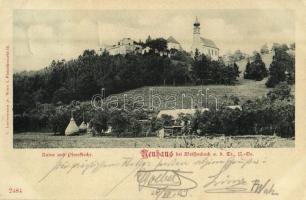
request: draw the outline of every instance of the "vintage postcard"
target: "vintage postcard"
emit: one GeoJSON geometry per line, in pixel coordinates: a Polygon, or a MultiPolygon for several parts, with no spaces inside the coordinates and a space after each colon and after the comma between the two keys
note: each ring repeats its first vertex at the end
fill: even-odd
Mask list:
{"type": "Polygon", "coordinates": [[[249,199],[301,200],[306,199],[306,146],[305,123],[306,97],[305,93],[306,75],[306,1],[192,1],[73,1],[0,1],[0,24],[2,28],[0,39],[1,108],[0,199],[108,199],[112,200],[183,199],[249,199]]]}

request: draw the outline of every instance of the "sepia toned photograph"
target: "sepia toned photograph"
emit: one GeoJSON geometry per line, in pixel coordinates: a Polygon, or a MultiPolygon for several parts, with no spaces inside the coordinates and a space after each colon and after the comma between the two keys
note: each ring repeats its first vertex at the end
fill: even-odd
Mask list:
{"type": "Polygon", "coordinates": [[[295,18],[294,11],[289,9],[276,10],[270,9],[227,9],[171,10],[17,10],[13,10],[13,64],[13,148],[219,148],[295,148],[295,18]]]}

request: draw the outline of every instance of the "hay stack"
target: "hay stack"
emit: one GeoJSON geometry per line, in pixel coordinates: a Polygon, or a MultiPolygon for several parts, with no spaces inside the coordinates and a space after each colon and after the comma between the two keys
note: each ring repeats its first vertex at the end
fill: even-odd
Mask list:
{"type": "Polygon", "coordinates": [[[79,127],[79,131],[82,133],[86,133],[87,127],[87,126],[85,122],[84,111],[83,114],[83,120],[80,126],[79,127]]]}
{"type": "Polygon", "coordinates": [[[87,126],[85,122],[83,121],[79,127],[79,131],[83,133],[85,133],[87,129],[87,126]]]}
{"type": "Polygon", "coordinates": [[[75,122],[73,117],[71,117],[71,119],[66,129],[65,130],[65,135],[67,136],[77,134],[79,131],[79,129],[76,123],[77,122],[75,122]]]}

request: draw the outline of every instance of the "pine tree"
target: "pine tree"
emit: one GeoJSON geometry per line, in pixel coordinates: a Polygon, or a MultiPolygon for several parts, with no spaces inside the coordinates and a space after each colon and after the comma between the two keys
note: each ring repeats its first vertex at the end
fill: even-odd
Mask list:
{"type": "Polygon", "coordinates": [[[265,66],[265,63],[263,62],[261,57],[259,53],[257,53],[256,52],[254,61],[250,63],[249,61],[248,61],[244,75],[245,80],[246,79],[250,79],[258,81],[260,81],[264,78],[268,76],[268,72],[265,66]]]}
{"type": "Polygon", "coordinates": [[[273,59],[269,69],[270,73],[270,76],[266,84],[267,87],[273,87],[279,83],[285,81],[290,84],[294,84],[295,72],[295,62],[294,57],[290,56],[286,51],[286,50],[285,46],[284,48],[279,48],[275,50],[275,54],[273,57],[273,59]]]}
{"type": "Polygon", "coordinates": [[[196,47],[195,52],[194,59],[197,60],[199,59],[200,54],[198,49],[196,47]]]}
{"type": "Polygon", "coordinates": [[[249,58],[248,60],[244,74],[244,79],[251,79],[250,75],[251,73],[250,62],[249,58]]]}

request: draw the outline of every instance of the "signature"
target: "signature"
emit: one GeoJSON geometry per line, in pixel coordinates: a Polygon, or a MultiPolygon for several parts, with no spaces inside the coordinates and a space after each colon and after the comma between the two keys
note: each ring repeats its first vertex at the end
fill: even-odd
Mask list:
{"type": "Polygon", "coordinates": [[[266,180],[265,182],[260,182],[262,181],[258,179],[254,179],[252,182],[251,192],[259,194],[266,194],[277,195],[279,194],[275,191],[274,186],[276,186],[272,183],[271,179],[266,180]]]}
{"type": "MultiPolygon", "coordinates": [[[[57,177],[54,175],[69,175],[67,174],[93,175],[101,171],[104,173],[106,169],[118,170],[123,169],[128,170],[128,173],[124,174],[111,188],[106,190],[105,196],[109,196],[113,192],[119,189],[123,183],[129,181],[133,176],[136,177],[139,191],[146,188],[157,199],[160,198],[170,198],[187,197],[190,191],[198,187],[198,183],[188,175],[194,173],[186,171],[165,169],[171,167],[182,167],[187,165],[190,163],[180,163],[176,160],[167,161],[163,160],[156,164],[148,160],[136,159],[132,157],[123,157],[122,160],[110,161],[105,160],[87,159],[80,161],[60,158],[53,166],[45,171],[43,175],[38,181],[38,183],[42,183],[51,177],[57,177]],[[151,169],[153,170],[147,170],[147,168],[151,169]]],[[[274,183],[272,179],[261,179],[257,177],[253,178],[247,178],[243,176],[238,176],[237,172],[233,173],[231,168],[248,170],[251,164],[257,165],[259,162],[252,160],[242,161],[232,158],[225,160],[201,160],[196,163],[192,163],[196,166],[200,166],[200,170],[209,167],[217,170],[216,172],[205,177],[201,177],[201,183],[203,183],[204,192],[209,193],[248,193],[268,195],[278,195],[277,187],[274,183]]],[[[207,170],[206,175],[209,170],[207,170]]]]}
{"type": "Polygon", "coordinates": [[[152,195],[156,196],[156,199],[160,198],[172,198],[180,196],[181,197],[186,197],[189,190],[194,189],[198,186],[197,182],[192,179],[187,177],[186,174],[193,172],[190,172],[178,170],[173,170],[159,169],[157,170],[141,170],[137,171],[137,180],[140,191],[143,188],[148,188],[153,189],[152,195]]]}
{"type": "Polygon", "coordinates": [[[243,192],[247,190],[244,186],[245,186],[247,182],[244,178],[236,179],[231,178],[229,175],[226,175],[225,178],[223,176],[224,172],[228,170],[234,163],[233,159],[228,159],[217,173],[208,177],[209,181],[202,187],[207,188],[209,188],[205,190],[205,192],[212,193],[228,193],[243,192]],[[208,186],[213,186],[212,188],[208,186]]]}
{"type": "Polygon", "coordinates": [[[118,163],[111,163],[103,161],[91,160],[85,160],[82,162],[70,162],[66,160],[63,159],[63,157],[59,159],[55,164],[44,176],[39,179],[38,183],[40,183],[42,182],[49,177],[49,176],[57,171],[62,171],[66,174],[68,174],[75,170],[81,171],[79,173],[83,175],[87,173],[91,173],[93,174],[99,171],[100,169],[105,168],[109,168],[113,167],[118,166],[118,163]]]}
{"type": "Polygon", "coordinates": [[[246,180],[244,177],[234,178],[229,174],[231,173],[224,173],[235,163],[232,159],[228,159],[217,173],[208,177],[209,180],[203,186],[204,189],[206,193],[251,193],[271,195],[278,195],[278,193],[274,190],[275,184],[272,183],[271,179],[265,180],[267,181],[262,181],[259,179],[255,179],[251,181],[246,180]]]}

